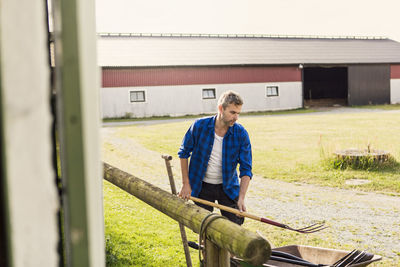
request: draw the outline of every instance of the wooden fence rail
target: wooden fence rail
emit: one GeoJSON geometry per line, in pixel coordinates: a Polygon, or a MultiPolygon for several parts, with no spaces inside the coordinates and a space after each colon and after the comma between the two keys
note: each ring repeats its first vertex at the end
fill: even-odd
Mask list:
{"type": "MultiPolygon", "coordinates": [[[[176,196],[134,176],[104,162],[104,179],[108,181],[167,215],[197,233],[199,233],[202,220],[207,216],[210,212],[195,205],[183,200],[176,196]]],[[[222,250],[227,250],[236,256],[254,265],[260,265],[264,263],[269,259],[271,252],[271,248],[269,242],[260,236],[244,228],[225,219],[218,219],[211,222],[207,228],[206,234],[206,238],[222,250]]],[[[217,262],[209,266],[218,266],[217,262]]]]}

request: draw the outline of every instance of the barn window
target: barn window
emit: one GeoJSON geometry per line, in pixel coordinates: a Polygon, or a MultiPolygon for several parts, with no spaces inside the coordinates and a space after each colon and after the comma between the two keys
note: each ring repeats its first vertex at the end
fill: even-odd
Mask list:
{"type": "Polygon", "coordinates": [[[275,96],[279,96],[279,91],[278,86],[267,86],[266,89],[266,96],[269,97],[275,96]]]}
{"type": "Polygon", "coordinates": [[[203,99],[214,99],[216,98],[215,89],[216,88],[206,88],[208,89],[203,89],[202,92],[203,99]]]}
{"type": "Polygon", "coordinates": [[[130,102],[145,102],[145,91],[130,91],[130,102]]]}

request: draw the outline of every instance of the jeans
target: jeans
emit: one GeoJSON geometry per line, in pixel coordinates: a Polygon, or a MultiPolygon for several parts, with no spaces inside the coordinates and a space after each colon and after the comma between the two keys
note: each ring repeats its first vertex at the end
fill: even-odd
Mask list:
{"type": "MultiPolygon", "coordinates": [[[[229,198],[223,190],[222,184],[210,184],[202,181],[202,188],[200,193],[198,197],[205,200],[212,202],[218,201],[218,204],[226,206],[233,208],[238,209],[237,203],[237,199],[233,200],[229,198]]],[[[239,225],[242,225],[244,221],[244,217],[240,217],[232,213],[225,211],[221,210],[221,214],[231,221],[239,225]]],[[[199,203],[194,203],[197,205],[209,211],[213,212],[213,208],[214,207],[199,203]]]]}

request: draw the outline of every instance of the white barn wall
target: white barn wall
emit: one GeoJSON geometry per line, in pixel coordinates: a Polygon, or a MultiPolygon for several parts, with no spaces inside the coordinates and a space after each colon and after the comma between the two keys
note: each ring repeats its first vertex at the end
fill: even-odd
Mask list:
{"type": "Polygon", "coordinates": [[[225,90],[232,90],[236,91],[243,96],[245,102],[243,108],[242,112],[255,111],[280,110],[302,108],[302,82],[278,82],[276,83],[259,83],[237,84],[217,84],[195,85],[169,86],[122,87],[110,87],[102,88],[102,118],[135,117],[168,116],[176,116],[194,114],[214,113],[216,111],[217,99],[225,90]],[[140,102],[130,103],[130,91],[143,90],[146,92],[146,102],[140,102]],[[216,88],[216,99],[202,99],[202,89],[207,88],[216,88]],[[279,96],[273,97],[266,97],[266,86],[279,86],[279,96]]]}
{"type": "Polygon", "coordinates": [[[392,104],[399,104],[400,102],[400,79],[391,79],[390,84],[391,105],[392,104]]]}
{"type": "MultiPolygon", "coordinates": [[[[242,112],[258,111],[284,110],[301,108],[303,103],[302,98],[302,82],[280,82],[276,83],[268,83],[252,84],[246,85],[246,89],[239,85],[235,88],[230,88],[236,91],[243,96],[245,102],[243,108],[242,112]],[[266,86],[278,86],[279,90],[279,96],[273,97],[266,97],[266,86]]],[[[226,90],[230,90],[227,87],[226,90]]]]}

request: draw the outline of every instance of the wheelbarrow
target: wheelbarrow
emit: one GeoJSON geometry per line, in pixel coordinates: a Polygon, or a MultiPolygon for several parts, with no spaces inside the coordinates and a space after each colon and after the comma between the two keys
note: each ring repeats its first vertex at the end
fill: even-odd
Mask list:
{"type": "MultiPolygon", "coordinates": [[[[270,267],[292,267],[307,266],[312,267],[335,266],[363,267],[382,259],[382,257],[378,255],[374,255],[369,253],[356,250],[350,251],[331,249],[317,247],[296,245],[290,245],[272,249],[272,253],[270,259],[264,264],[261,266],[270,267]],[[361,260],[356,260],[361,258],[361,260]]],[[[252,265],[237,258],[233,258],[234,263],[230,266],[235,266],[252,267],[252,265]]]]}

